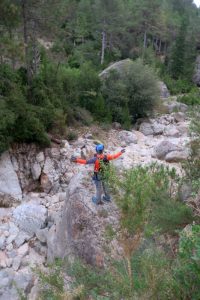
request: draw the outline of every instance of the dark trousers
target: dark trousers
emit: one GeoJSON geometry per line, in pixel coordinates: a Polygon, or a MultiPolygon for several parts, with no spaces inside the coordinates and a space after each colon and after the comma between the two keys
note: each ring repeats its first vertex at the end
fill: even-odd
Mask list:
{"type": "Polygon", "coordinates": [[[110,199],[109,191],[107,183],[103,180],[101,175],[99,174],[95,174],[94,177],[93,177],[96,188],[96,201],[97,203],[101,202],[102,195],[102,191],[103,192],[105,196],[104,195],[104,200],[105,200],[109,201],[110,199]]]}

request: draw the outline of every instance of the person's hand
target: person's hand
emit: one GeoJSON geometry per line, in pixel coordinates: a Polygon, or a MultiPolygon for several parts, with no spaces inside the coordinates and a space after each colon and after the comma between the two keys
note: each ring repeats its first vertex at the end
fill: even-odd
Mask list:
{"type": "Polygon", "coordinates": [[[123,149],[122,148],[121,153],[125,153],[125,151],[127,150],[123,149]]]}
{"type": "Polygon", "coordinates": [[[70,160],[72,162],[77,162],[77,158],[74,156],[72,156],[70,160]]]}

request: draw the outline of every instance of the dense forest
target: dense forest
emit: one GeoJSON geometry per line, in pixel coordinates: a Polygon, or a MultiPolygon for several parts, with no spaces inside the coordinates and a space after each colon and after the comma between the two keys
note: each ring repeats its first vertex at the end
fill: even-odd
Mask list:
{"type": "Polygon", "coordinates": [[[156,76],[164,80],[172,94],[189,92],[194,89],[192,81],[195,60],[200,48],[200,11],[191,0],[113,0],[109,1],[99,0],[47,0],[16,1],[2,0],[0,4],[0,43],[0,71],[1,85],[0,94],[1,100],[0,151],[6,150],[13,141],[37,142],[43,145],[49,145],[48,131],[58,135],[67,133],[64,126],[79,123],[89,124],[93,120],[107,122],[117,121],[128,127],[139,117],[146,115],[147,111],[138,107],[144,107],[145,100],[150,103],[149,110],[153,107],[152,97],[157,97],[155,85],[156,76]],[[112,78],[104,85],[97,74],[111,63],[126,58],[133,59],[136,64],[129,84],[122,79],[112,78]],[[130,85],[136,98],[145,99],[143,103],[134,105],[134,100],[130,94],[130,85]],[[143,79],[144,74],[152,80],[148,85],[138,88],[143,79]],[[109,93],[111,85],[114,93],[109,93]],[[147,91],[146,95],[142,94],[143,90],[147,91]]]}

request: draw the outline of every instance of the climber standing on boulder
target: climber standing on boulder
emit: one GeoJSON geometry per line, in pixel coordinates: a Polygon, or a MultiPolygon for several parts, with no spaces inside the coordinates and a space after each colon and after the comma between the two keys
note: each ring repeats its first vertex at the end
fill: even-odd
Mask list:
{"type": "Polygon", "coordinates": [[[110,160],[113,160],[121,156],[125,151],[125,149],[123,149],[119,152],[115,154],[104,154],[104,144],[100,144],[96,146],[96,152],[93,158],[86,160],[81,158],[77,158],[73,156],[72,155],[71,161],[75,163],[84,164],[94,164],[94,174],[93,179],[95,183],[96,189],[96,196],[92,198],[93,203],[97,204],[101,204],[102,202],[101,195],[102,197],[102,187],[104,192],[103,200],[108,202],[111,201],[111,198],[108,191],[108,188],[103,175],[103,171],[106,165],[108,165],[110,160]]]}

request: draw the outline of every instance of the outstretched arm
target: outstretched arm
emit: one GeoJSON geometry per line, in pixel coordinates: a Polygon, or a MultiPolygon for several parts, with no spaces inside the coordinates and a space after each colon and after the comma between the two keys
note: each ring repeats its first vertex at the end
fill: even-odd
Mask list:
{"type": "Polygon", "coordinates": [[[72,157],[71,160],[73,162],[81,164],[94,164],[96,160],[96,157],[92,158],[88,160],[83,159],[74,157],[72,157]]]}
{"type": "Polygon", "coordinates": [[[115,154],[113,154],[107,155],[107,159],[109,160],[113,160],[121,156],[125,151],[125,149],[122,149],[121,151],[115,154]]]}

